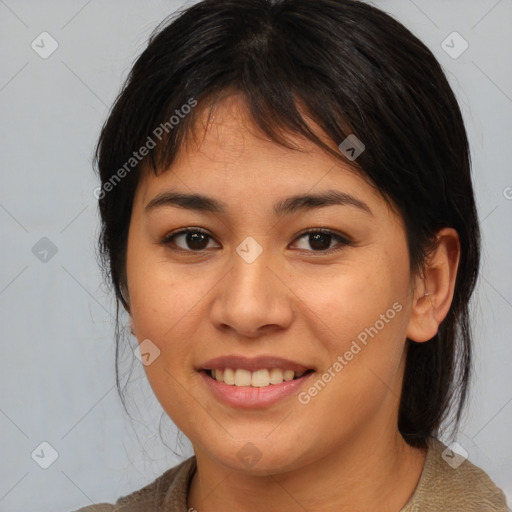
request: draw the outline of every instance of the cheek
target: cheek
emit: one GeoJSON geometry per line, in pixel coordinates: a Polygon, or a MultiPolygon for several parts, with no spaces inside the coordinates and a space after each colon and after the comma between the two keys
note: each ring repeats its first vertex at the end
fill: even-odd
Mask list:
{"type": "Polygon", "coordinates": [[[383,258],[368,258],[367,261],[348,261],[328,272],[323,269],[303,273],[293,278],[289,284],[304,307],[300,314],[322,330],[317,335],[329,345],[330,351],[343,349],[345,345],[360,334],[363,340],[367,328],[374,332],[374,326],[383,335],[392,331],[402,331],[406,324],[404,313],[408,297],[409,277],[399,270],[403,268],[402,263],[383,258]]]}
{"type": "Polygon", "coordinates": [[[331,305],[335,305],[327,316],[325,308],[321,309],[322,323],[330,328],[316,335],[323,345],[322,350],[326,351],[325,364],[318,372],[318,376],[298,398],[311,422],[320,425],[328,419],[329,425],[339,425],[334,430],[326,432],[326,438],[334,442],[343,431],[347,434],[355,429],[360,428],[381,411],[388,410],[389,415],[393,415],[401,392],[401,374],[404,352],[405,334],[407,326],[407,306],[405,301],[395,299],[400,298],[398,290],[389,289],[383,294],[368,293],[367,288],[346,282],[346,288],[340,284],[340,298],[324,296],[320,302],[330,300],[331,305]],[[351,300],[349,291],[356,292],[351,300]],[[347,306],[347,299],[352,303],[347,306]]]}
{"type": "MultiPolygon", "coordinates": [[[[322,342],[322,350],[326,351],[325,365],[320,373],[330,382],[324,396],[326,401],[346,405],[347,409],[342,406],[338,411],[362,411],[366,408],[371,408],[391,390],[399,395],[400,366],[402,362],[409,312],[409,275],[402,270],[408,266],[408,259],[398,252],[391,256],[370,257],[366,262],[359,261],[336,270],[328,279],[320,281],[310,274],[302,283],[298,294],[307,308],[310,328],[316,330],[316,338],[322,342]]],[[[319,391],[311,389],[313,396],[319,391]]],[[[316,388],[323,389],[321,384],[316,388]]]]}
{"type": "Polygon", "coordinates": [[[128,251],[127,268],[131,313],[134,331],[139,342],[148,339],[160,349],[159,365],[145,367],[149,377],[158,368],[176,372],[191,371],[191,360],[206,340],[198,331],[205,323],[205,317],[208,313],[207,305],[216,283],[219,279],[214,271],[199,270],[198,266],[173,265],[156,254],[153,248],[144,248],[133,243],[133,249],[128,251]]]}
{"type": "Polygon", "coordinates": [[[190,279],[182,273],[168,270],[167,266],[140,252],[135,251],[128,259],[127,270],[129,286],[131,313],[135,333],[140,345],[150,339],[151,345],[145,345],[155,352],[152,344],[157,347],[157,355],[151,363],[143,367],[155,395],[167,413],[181,429],[187,429],[187,424],[182,424],[183,411],[192,409],[194,404],[190,402],[190,394],[183,392],[184,386],[193,373],[191,360],[197,343],[197,330],[201,320],[201,298],[209,290],[204,280],[191,285],[190,279]]]}
{"type": "Polygon", "coordinates": [[[195,286],[175,273],[160,271],[157,265],[149,265],[147,260],[138,267],[134,267],[129,275],[129,284],[132,318],[139,339],[143,338],[149,338],[162,349],[168,339],[179,337],[185,326],[194,321],[195,317],[194,307],[200,300],[203,291],[201,286],[195,286]]]}

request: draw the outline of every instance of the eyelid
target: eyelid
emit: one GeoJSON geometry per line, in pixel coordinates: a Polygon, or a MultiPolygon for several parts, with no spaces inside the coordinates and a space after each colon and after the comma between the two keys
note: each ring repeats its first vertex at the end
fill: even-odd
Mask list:
{"type": "MultiPolygon", "coordinates": [[[[171,244],[173,239],[179,236],[188,234],[189,233],[200,233],[205,235],[211,239],[216,241],[214,237],[206,230],[202,228],[196,227],[191,226],[191,227],[182,228],[167,234],[163,237],[160,243],[165,246],[171,244]]],[[[196,251],[179,248],[174,250],[192,253],[198,253],[203,252],[206,250],[196,251]]]]}
{"type": "Polygon", "coordinates": [[[341,240],[347,244],[352,243],[351,239],[346,235],[337,231],[327,228],[310,228],[302,232],[297,235],[296,236],[295,240],[309,234],[316,233],[320,233],[330,235],[337,238],[341,240]]]}

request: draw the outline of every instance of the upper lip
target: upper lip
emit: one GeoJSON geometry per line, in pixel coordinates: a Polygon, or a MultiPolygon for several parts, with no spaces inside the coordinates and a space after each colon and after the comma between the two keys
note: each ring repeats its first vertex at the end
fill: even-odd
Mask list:
{"type": "Polygon", "coordinates": [[[312,368],[310,368],[294,361],[274,356],[262,356],[250,358],[237,355],[231,355],[227,356],[221,356],[207,361],[200,365],[200,369],[204,370],[223,369],[227,368],[236,369],[244,369],[250,371],[254,371],[262,369],[267,369],[278,368],[282,370],[292,370],[295,372],[304,372],[312,368]]]}

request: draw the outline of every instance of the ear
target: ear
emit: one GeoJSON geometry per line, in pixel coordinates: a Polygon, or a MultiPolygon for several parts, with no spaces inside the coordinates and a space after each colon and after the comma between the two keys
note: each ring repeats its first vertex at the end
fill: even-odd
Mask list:
{"type": "Polygon", "coordinates": [[[424,342],[430,340],[437,334],[439,326],[448,313],[452,302],[455,286],[457,271],[460,258],[460,244],[457,232],[452,228],[444,228],[437,233],[437,244],[435,249],[429,257],[425,265],[424,273],[415,277],[415,285],[413,295],[411,314],[407,330],[407,338],[417,342],[424,342]]]}

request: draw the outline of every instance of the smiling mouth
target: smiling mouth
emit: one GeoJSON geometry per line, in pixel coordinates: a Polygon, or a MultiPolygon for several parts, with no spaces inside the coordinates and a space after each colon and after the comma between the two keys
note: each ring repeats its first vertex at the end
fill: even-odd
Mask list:
{"type": "Polygon", "coordinates": [[[279,368],[261,369],[254,371],[243,369],[226,368],[222,369],[204,369],[203,371],[211,378],[217,381],[228,385],[240,387],[252,387],[261,388],[281,384],[289,381],[296,380],[314,371],[310,370],[296,372],[292,370],[283,370],[279,368]]]}

